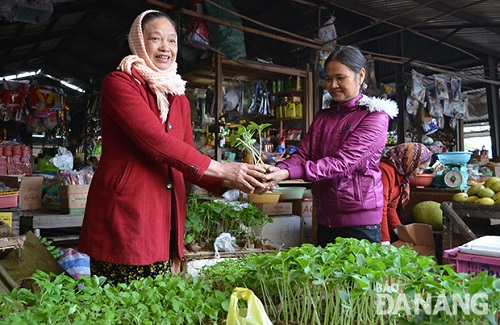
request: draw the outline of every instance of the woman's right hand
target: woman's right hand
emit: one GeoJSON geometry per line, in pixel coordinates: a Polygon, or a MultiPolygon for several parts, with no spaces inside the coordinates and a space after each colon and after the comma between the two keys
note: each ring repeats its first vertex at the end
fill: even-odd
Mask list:
{"type": "Polygon", "coordinates": [[[255,193],[259,194],[270,190],[271,186],[265,184],[266,180],[268,179],[265,168],[254,165],[243,163],[221,163],[213,160],[207,170],[206,175],[213,176],[226,180],[223,184],[224,186],[240,190],[246,193],[255,193]]]}
{"type": "Polygon", "coordinates": [[[290,177],[290,172],[286,169],[281,169],[277,167],[273,166],[271,166],[267,168],[267,180],[269,185],[273,188],[278,185],[278,183],[287,179],[290,177]]]}

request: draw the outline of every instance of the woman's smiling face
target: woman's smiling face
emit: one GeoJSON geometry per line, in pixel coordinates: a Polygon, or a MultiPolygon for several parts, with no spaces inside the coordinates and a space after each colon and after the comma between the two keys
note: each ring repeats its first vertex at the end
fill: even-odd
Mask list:
{"type": "Polygon", "coordinates": [[[172,23],[167,18],[159,17],[147,22],[143,26],[143,32],[146,51],[152,63],[160,70],[165,70],[173,64],[176,60],[178,50],[177,37],[176,31],[172,23]]]}
{"type": "Polygon", "coordinates": [[[359,94],[360,88],[365,76],[366,71],[363,67],[359,73],[354,72],[347,66],[335,60],[328,63],[325,67],[325,87],[335,102],[342,103],[346,102],[354,98],[359,94]]]}

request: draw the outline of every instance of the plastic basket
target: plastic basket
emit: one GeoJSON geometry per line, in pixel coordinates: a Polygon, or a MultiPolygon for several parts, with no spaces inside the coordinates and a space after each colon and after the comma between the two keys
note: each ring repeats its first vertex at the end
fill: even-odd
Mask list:
{"type": "Polygon", "coordinates": [[[10,194],[8,195],[0,195],[0,208],[8,208],[17,207],[18,203],[18,194],[10,194]]]}
{"type": "Polygon", "coordinates": [[[438,153],[437,156],[438,160],[442,162],[444,164],[465,164],[469,161],[472,154],[471,152],[455,151],[457,152],[450,152],[438,153]]]}
{"type": "Polygon", "coordinates": [[[448,259],[450,264],[455,264],[454,269],[456,272],[465,273],[473,273],[477,274],[485,270],[488,271],[488,275],[493,276],[500,278],[500,257],[495,257],[471,254],[461,253],[460,254],[458,246],[454,248],[449,250],[444,251],[443,257],[448,259]]]}

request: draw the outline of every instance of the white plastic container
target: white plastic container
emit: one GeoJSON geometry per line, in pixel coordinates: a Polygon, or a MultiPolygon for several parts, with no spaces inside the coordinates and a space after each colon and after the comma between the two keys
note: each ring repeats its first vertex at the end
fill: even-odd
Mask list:
{"type": "Polygon", "coordinates": [[[459,248],[459,252],[464,253],[478,255],[487,256],[500,257],[500,236],[496,236],[486,235],[488,236],[483,236],[458,247],[459,248]]]}

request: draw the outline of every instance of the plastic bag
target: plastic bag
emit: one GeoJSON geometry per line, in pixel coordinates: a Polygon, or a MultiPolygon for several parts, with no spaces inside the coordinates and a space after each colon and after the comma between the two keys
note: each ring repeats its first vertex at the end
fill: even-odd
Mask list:
{"type": "Polygon", "coordinates": [[[236,287],[231,294],[228,315],[226,321],[226,325],[273,325],[268,316],[261,301],[259,299],[250,289],[236,287]],[[244,299],[247,303],[247,309],[239,309],[238,304],[238,299],[244,299]]]}
{"type": "MultiPolygon", "coordinates": [[[[210,45],[209,36],[209,32],[208,27],[205,20],[201,18],[193,18],[189,17],[188,19],[186,37],[186,43],[190,45],[199,50],[204,50],[208,49],[210,45]]],[[[191,5],[191,9],[198,14],[203,15],[202,3],[198,0],[194,0],[191,5]]]]}
{"type": "Polygon", "coordinates": [[[237,246],[235,237],[228,233],[221,233],[216,239],[214,243],[215,257],[216,258],[220,258],[219,250],[222,251],[231,252],[235,252],[237,246]]]}
{"type": "MultiPolygon", "coordinates": [[[[318,32],[318,38],[323,42],[323,46],[326,47],[331,48],[333,52],[336,45],[337,33],[336,28],[334,23],[336,19],[332,12],[330,17],[323,25],[318,32]]],[[[324,63],[328,56],[330,55],[331,51],[319,50],[317,60],[317,69],[320,77],[323,78],[325,77],[324,72],[324,63]]]]}
{"type": "Polygon", "coordinates": [[[64,147],[58,147],[58,152],[54,158],[50,159],[50,162],[54,164],[59,170],[64,171],[69,171],[73,169],[73,156],[71,152],[72,151],[70,151],[64,147]]]}

